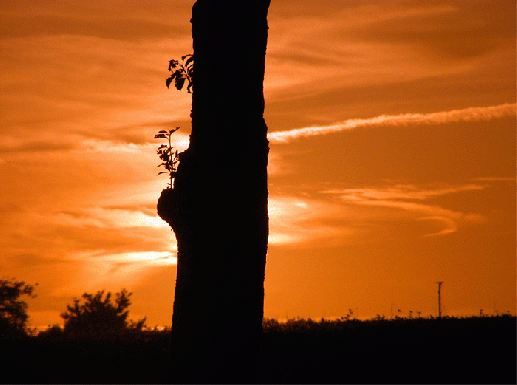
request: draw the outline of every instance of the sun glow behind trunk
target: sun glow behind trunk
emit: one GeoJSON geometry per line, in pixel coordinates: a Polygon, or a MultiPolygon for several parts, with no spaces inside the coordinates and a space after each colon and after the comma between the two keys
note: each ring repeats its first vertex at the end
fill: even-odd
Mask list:
{"type": "Polygon", "coordinates": [[[142,263],[146,265],[175,265],[177,262],[177,257],[173,255],[174,254],[170,252],[148,251],[143,252],[136,252],[126,253],[115,255],[109,256],[105,258],[111,261],[130,262],[142,263]]]}

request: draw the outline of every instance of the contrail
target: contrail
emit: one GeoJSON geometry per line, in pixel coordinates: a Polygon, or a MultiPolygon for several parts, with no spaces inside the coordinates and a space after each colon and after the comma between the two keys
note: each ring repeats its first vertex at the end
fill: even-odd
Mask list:
{"type": "Polygon", "coordinates": [[[268,134],[269,141],[273,143],[287,143],[293,139],[316,135],[323,135],[335,132],[339,132],[363,127],[386,126],[404,126],[410,124],[440,124],[464,121],[478,121],[494,119],[516,115],[516,103],[510,104],[507,103],[495,106],[483,107],[474,107],[458,110],[454,110],[423,114],[421,113],[412,113],[396,115],[383,115],[371,118],[363,119],[351,119],[325,126],[315,126],[289,130],[273,132],[268,134]]]}

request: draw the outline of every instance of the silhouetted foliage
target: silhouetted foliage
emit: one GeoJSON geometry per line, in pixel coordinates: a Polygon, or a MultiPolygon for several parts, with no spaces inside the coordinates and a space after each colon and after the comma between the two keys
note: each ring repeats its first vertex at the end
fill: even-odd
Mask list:
{"type": "MultiPolygon", "coordinates": [[[[194,54],[188,54],[181,57],[181,60],[177,60],[173,59],[169,61],[169,70],[171,74],[166,80],[167,89],[173,81],[177,90],[182,90],[186,82],[188,93],[192,93],[193,67],[194,54]]],[[[172,189],[172,182],[175,176],[179,162],[178,151],[172,152],[171,135],[180,128],[176,127],[177,128],[168,131],[164,130],[159,131],[155,136],[155,138],[162,138],[168,140],[168,145],[163,144],[158,147],[157,153],[162,161],[162,163],[157,167],[165,167],[166,171],[159,172],[158,175],[168,173],[169,177],[168,189],[172,189]]]]}
{"type": "Polygon", "coordinates": [[[99,291],[95,294],[84,293],[82,296],[84,303],[74,297],[74,305],[67,305],[67,311],[60,315],[64,320],[64,330],[65,334],[75,337],[88,338],[105,338],[119,335],[132,330],[140,331],[145,325],[145,318],[136,322],[131,321],[128,323],[128,308],[131,304],[129,297],[133,294],[128,292],[124,288],[120,293],[116,293],[114,303],[111,302],[111,294],[109,291],[104,299],[104,290],[99,291]]]}
{"type": "Polygon", "coordinates": [[[171,76],[166,79],[166,85],[168,89],[170,85],[173,81],[177,90],[181,90],[187,81],[187,92],[192,94],[193,64],[194,58],[193,54],[188,54],[183,56],[182,56],[180,61],[173,59],[169,61],[169,71],[171,72],[171,76]]]}
{"type": "Polygon", "coordinates": [[[27,284],[23,281],[16,281],[14,277],[12,280],[4,279],[0,280],[0,337],[4,338],[15,337],[26,335],[28,331],[27,326],[27,322],[29,317],[27,313],[28,306],[26,302],[19,298],[25,295],[32,299],[37,296],[33,294],[35,287],[27,284]]]}
{"type": "Polygon", "coordinates": [[[160,130],[155,136],[155,138],[160,138],[167,139],[168,145],[163,144],[158,147],[157,153],[162,161],[163,162],[157,166],[160,167],[164,167],[167,171],[162,171],[158,173],[158,175],[165,174],[169,174],[169,181],[168,188],[172,188],[172,182],[176,174],[179,161],[178,154],[177,150],[173,152],[173,149],[171,139],[172,134],[177,131],[181,127],[175,127],[177,128],[168,131],[164,130],[160,130]]]}
{"type": "Polygon", "coordinates": [[[42,331],[38,334],[38,337],[42,339],[49,339],[56,340],[64,338],[64,332],[60,325],[56,324],[46,330],[42,331]]]}
{"type": "MultiPolygon", "coordinates": [[[[355,319],[324,320],[294,319],[283,322],[265,318],[261,346],[259,383],[510,383],[516,383],[515,316],[489,316],[479,317],[455,318],[412,318],[359,320],[355,319]]],[[[4,383],[169,383],[168,352],[171,329],[160,331],[143,330],[104,340],[70,338],[56,327],[36,336],[15,340],[5,340],[0,343],[0,377],[4,383]],[[19,367],[20,357],[30,363],[21,370],[10,369],[19,367]]],[[[233,326],[237,329],[240,320],[236,319],[233,326]]]]}
{"type": "Polygon", "coordinates": [[[261,357],[263,370],[259,381],[264,383],[516,383],[515,316],[504,315],[491,317],[394,318],[390,320],[379,317],[368,320],[346,319],[332,320],[290,319],[284,322],[268,319],[264,319],[261,357]]]}

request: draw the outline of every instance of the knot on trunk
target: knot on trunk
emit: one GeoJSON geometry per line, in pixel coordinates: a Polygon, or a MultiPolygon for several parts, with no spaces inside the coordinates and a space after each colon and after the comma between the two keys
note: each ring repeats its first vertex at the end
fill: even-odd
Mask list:
{"type": "Polygon", "coordinates": [[[184,213],[185,203],[184,195],[179,193],[177,190],[169,188],[162,190],[161,196],[158,200],[157,210],[160,217],[169,224],[174,231],[177,232],[181,226],[184,220],[184,213]]]}

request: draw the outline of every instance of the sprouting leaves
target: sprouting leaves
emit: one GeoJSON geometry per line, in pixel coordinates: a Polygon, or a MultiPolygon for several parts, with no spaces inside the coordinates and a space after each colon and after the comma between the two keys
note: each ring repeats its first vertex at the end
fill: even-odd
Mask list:
{"type": "Polygon", "coordinates": [[[188,54],[181,57],[181,61],[175,60],[173,59],[169,61],[169,69],[168,69],[171,73],[170,77],[166,79],[166,85],[168,89],[170,85],[174,80],[174,84],[177,90],[182,90],[187,80],[187,92],[190,93],[192,92],[193,67],[193,61],[194,57],[193,54],[188,54]]]}
{"type": "Polygon", "coordinates": [[[178,155],[178,151],[173,151],[171,139],[172,134],[177,131],[179,127],[174,128],[176,129],[167,130],[160,130],[155,136],[156,139],[166,139],[168,142],[168,144],[162,144],[157,148],[157,153],[162,162],[157,167],[163,167],[168,171],[162,171],[158,173],[158,175],[165,174],[169,174],[169,181],[168,188],[172,188],[172,181],[176,174],[179,161],[178,155]]]}
{"type": "MultiPolygon", "coordinates": [[[[174,81],[174,85],[177,90],[182,90],[186,83],[187,93],[192,93],[193,79],[193,65],[194,58],[193,54],[188,54],[183,56],[182,56],[180,60],[173,59],[169,61],[169,65],[168,69],[171,74],[166,80],[167,89],[174,81]]],[[[176,174],[179,162],[178,151],[173,151],[173,148],[171,144],[171,135],[180,128],[176,127],[177,128],[168,131],[164,130],[159,131],[155,136],[156,139],[166,139],[169,145],[163,144],[159,146],[157,152],[162,162],[157,167],[164,167],[167,171],[160,171],[157,175],[165,174],[169,174],[169,181],[168,188],[172,188],[172,181],[176,174]]]]}

